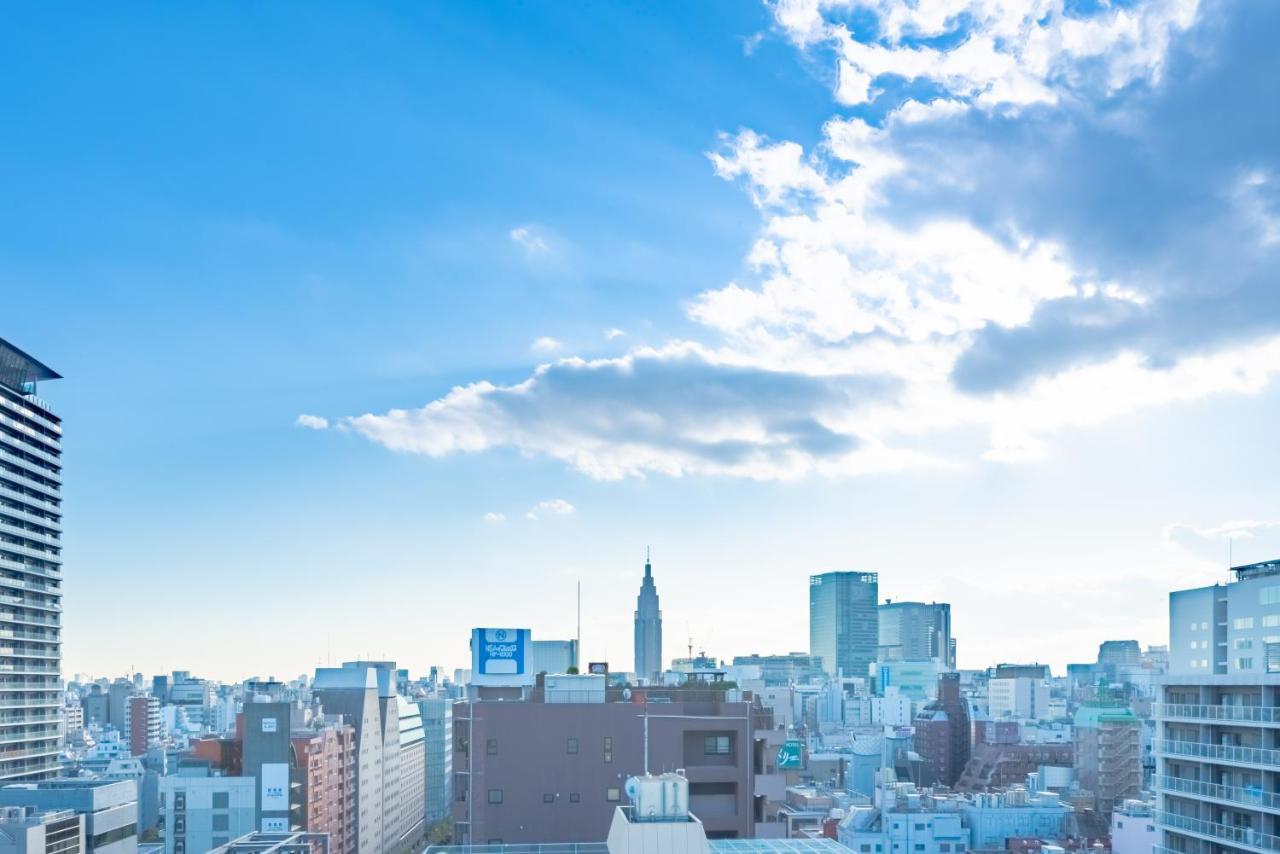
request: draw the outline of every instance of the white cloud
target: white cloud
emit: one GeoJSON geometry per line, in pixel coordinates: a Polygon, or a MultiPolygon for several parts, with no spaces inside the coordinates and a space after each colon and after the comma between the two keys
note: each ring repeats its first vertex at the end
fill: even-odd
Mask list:
{"type": "Polygon", "coordinates": [[[951,97],[990,107],[1056,103],[1060,98],[1096,93],[1108,96],[1139,80],[1159,82],[1171,41],[1195,22],[1200,0],[1153,0],[1130,7],[1104,7],[1088,16],[1066,11],[1061,0],[924,0],[908,3],[897,0],[782,0],[773,6],[777,24],[796,44],[806,48],[817,43],[834,46],[838,56],[836,96],[841,103],[855,105],[875,100],[877,80],[889,75],[934,83],[951,97]],[[875,34],[852,31],[840,14],[857,8],[873,15],[878,23],[875,34]],[[922,40],[948,37],[946,47],[933,47],[922,40]]]}
{"type": "Polygon", "coordinates": [[[565,500],[557,498],[540,501],[526,513],[526,518],[537,521],[542,518],[557,516],[567,516],[575,514],[575,507],[565,500]]]}
{"type": "Polygon", "coordinates": [[[505,514],[498,512],[487,512],[483,515],[482,520],[487,523],[494,524],[505,522],[506,518],[505,514]]]}
{"type": "Polygon", "coordinates": [[[616,328],[609,328],[603,331],[604,339],[612,341],[626,334],[623,330],[616,328]]]}
{"type": "MultiPolygon", "coordinates": [[[[1204,177],[1212,192],[1189,195],[1192,213],[1163,216],[1177,198],[1143,204],[1143,232],[1131,231],[1134,162],[1167,169],[1137,186],[1151,192],[1199,179],[1185,157],[1151,157],[1153,144],[1180,136],[1178,128],[1142,128],[1152,103],[1146,93],[1124,112],[1122,130],[1090,104],[1124,97],[1128,82],[1161,80],[1172,40],[1195,20],[1196,3],[1159,0],[1076,19],[1048,0],[1030,5],[973,0],[925,0],[908,6],[873,0],[885,39],[864,46],[826,17],[830,2],[778,2],[778,24],[799,44],[834,41],[850,74],[919,76],[941,84],[948,95],[926,104],[907,100],[876,126],[861,118],[833,118],[812,149],[743,130],[709,156],[717,175],[744,185],[763,220],[742,278],[695,294],[685,307],[700,333],[609,359],[560,358],[513,385],[472,382],[415,409],[366,414],[341,423],[394,450],[437,456],[503,447],[558,460],[593,478],[705,475],[769,479],[852,475],[916,467],[1029,462],[1050,455],[1058,432],[1097,425],[1130,412],[1223,394],[1258,394],[1280,371],[1280,332],[1268,281],[1236,287],[1220,257],[1249,270],[1274,270],[1272,233],[1276,166],[1259,154],[1225,180],[1204,177]],[[1218,340],[1205,335],[1233,327],[1236,315],[1204,320],[1224,303],[1214,287],[1234,296],[1249,330],[1218,340]],[[977,22],[953,48],[924,48],[911,39],[945,33],[960,20],[977,22]],[[1045,174],[1088,185],[1067,214],[1072,184],[1043,184],[1045,174]],[[1148,229],[1159,236],[1163,258],[1133,240],[1148,229]],[[990,109],[1038,101],[1037,111],[990,109]],[[1104,162],[1096,173],[1082,173],[1080,163],[1104,162]],[[1221,200],[1220,211],[1204,207],[1209,194],[1221,200]],[[1072,139],[1080,126],[1097,132],[1072,139]],[[1207,277],[1194,270],[1207,257],[1207,277]],[[1218,233],[1204,226],[1213,212],[1218,233]]],[[[1183,117],[1186,105],[1174,101],[1168,116],[1183,117]]]]}
{"type": "Polygon", "coordinates": [[[744,56],[750,57],[755,51],[763,40],[764,36],[764,32],[758,32],[741,38],[742,48],[744,56]]]}
{"type": "Polygon", "coordinates": [[[510,239],[524,248],[529,255],[543,255],[550,252],[551,248],[546,238],[534,226],[526,225],[513,228],[509,233],[510,239]]]}
{"type": "Polygon", "coordinates": [[[329,426],[329,421],[323,417],[307,414],[300,414],[295,421],[296,426],[317,430],[326,430],[329,426]]]}
{"type": "Polygon", "coordinates": [[[536,339],[531,345],[531,349],[540,353],[550,353],[561,349],[563,346],[562,342],[552,337],[547,336],[543,336],[536,339]]]}

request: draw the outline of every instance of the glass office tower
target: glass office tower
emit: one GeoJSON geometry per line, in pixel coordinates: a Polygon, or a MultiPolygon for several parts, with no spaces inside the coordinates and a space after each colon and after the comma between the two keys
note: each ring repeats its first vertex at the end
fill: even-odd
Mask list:
{"type": "Polygon", "coordinates": [[[61,421],[36,394],[37,382],[60,378],[56,372],[0,338],[0,783],[46,779],[56,776],[59,768],[60,658],[61,566],[60,450],[61,421]]]}
{"type": "Polygon", "coordinates": [[[833,677],[842,672],[844,676],[867,678],[872,664],[876,661],[879,636],[878,597],[878,577],[876,573],[858,572],[831,572],[810,577],[810,653],[821,658],[823,669],[833,677]]]}

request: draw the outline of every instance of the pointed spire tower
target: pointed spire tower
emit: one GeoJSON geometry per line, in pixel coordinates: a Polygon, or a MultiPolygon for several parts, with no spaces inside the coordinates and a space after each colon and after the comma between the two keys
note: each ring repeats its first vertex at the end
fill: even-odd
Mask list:
{"type": "Polygon", "coordinates": [[[648,550],[646,547],[646,559],[644,576],[638,597],[634,620],[635,644],[635,674],[651,683],[658,681],[663,668],[662,647],[662,618],[648,550]]]}

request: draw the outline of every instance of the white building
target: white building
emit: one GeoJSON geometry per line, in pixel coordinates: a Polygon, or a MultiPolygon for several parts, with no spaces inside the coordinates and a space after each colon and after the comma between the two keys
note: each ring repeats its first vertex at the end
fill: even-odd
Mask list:
{"type": "Polygon", "coordinates": [[[47,854],[51,852],[66,852],[74,854],[85,851],[85,835],[82,816],[70,810],[41,810],[34,808],[6,807],[0,809],[0,854],[47,854]]]}
{"type": "Polygon", "coordinates": [[[1160,686],[1160,701],[1156,706],[1155,771],[1157,851],[1210,854],[1227,851],[1280,851],[1280,655],[1280,561],[1234,567],[1235,582],[1170,593],[1170,670],[1160,686]]]}
{"type": "Polygon", "coordinates": [[[1158,841],[1152,805],[1141,801],[1127,800],[1112,813],[1110,834],[1112,854],[1151,854],[1158,841]]]}
{"type": "Polygon", "coordinates": [[[1051,718],[1049,686],[1046,680],[1022,676],[1003,678],[992,678],[988,685],[988,711],[991,719],[1010,718],[1020,720],[1038,720],[1051,718]]]}

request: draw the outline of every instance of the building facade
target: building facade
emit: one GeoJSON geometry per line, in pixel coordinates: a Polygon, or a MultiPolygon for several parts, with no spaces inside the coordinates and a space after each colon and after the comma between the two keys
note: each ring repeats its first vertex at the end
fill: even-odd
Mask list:
{"type": "Polygon", "coordinates": [[[750,838],[756,818],[753,788],[757,773],[767,774],[765,751],[753,738],[755,724],[768,713],[745,702],[728,701],[710,691],[670,692],[661,703],[640,703],[648,697],[636,688],[634,702],[466,702],[454,707],[454,842],[460,844],[593,842],[605,837],[615,808],[623,803],[625,780],[648,769],[655,773],[684,769],[689,783],[689,811],[699,817],[711,838],[750,838]]]}
{"type": "Polygon", "coordinates": [[[452,765],[453,749],[452,700],[445,698],[428,698],[417,701],[423,723],[425,778],[425,799],[424,820],[429,826],[449,817],[451,807],[453,771],[452,765]]]}
{"type": "Polygon", "coordinates": [[[315,722],[306,729],[297,729],[290,735],[302,809],[301,822],[305,831],[328,834],[331,851],[335,854],[356,854],[356,818],[358,805],[356,797],[356,748],[354,727],[335,716],[329,719],[315,722]]]}
{"type": "Polygon", "coordinates": [[[5,750],[0,755],[0,781],[39,780],[55,777],[59,766],[59,716],[63,703],[60,689],[61,567],[62,420],[36,395],[37,383],[60,378],[56,372],[0,338],[0,636],[0,703],[6,710],[0,724],[5,750]]]}
{"type": "Polygon", "coordinates": [[[970,759],[972,743],[968,703],[960,694],[959,674],[945,673],[939,676],[937,698],[925,705],[915,717],[916,749],[924,761],[924,782],[928,785],[940,784],[954,787],[970,759]]]}
{"type": "Polygon", "coordinates": [[[868,678],[872,664],[876,661],[879,637],[878,594],[878,575],[866,572],[831,572],[810,577],[810,652],[821,659],[825,672],[832,678],[842,673],[847,677],[868,678]]]}
{"type": "Polygon", "coordinates": [[[950,605],[945,603],[887,602],[880,605],[878,611],[878,657],[880,662],[939,660],[945,669],[954,669],[956,665],[955,641],[952,636],[950,605]]]}
{"type": "Polygon", "coordinates": [[[646,559],[645,570],[634,616],[634,660],[636,677],[651,682],[657,682],[663,669],[664,663],[662,649],[662,615],[650,561],[646,559]]]}
{"type": "Polygon", "coordinates": [[[1155,769],[1157,854],[1217,854],[1221,852],[1264,852],[1280,850],[1280,655],[1280,560],[1234,567],[1234,582],[1170,593],[1169,673],[1159,684],[1156,714],[1155,769]]]}
{"type": "Polygon", "coordinates": [[[43,811],[68,811],[80,816],[84,834],[84,850],[93,854],[133,854],[137,851],[139,810],[137,785],[133,780],[117,781],[78,778],[49,780],[36,783],[11,784],[0,788],[0,807],[31,807],[43,811]]]}

